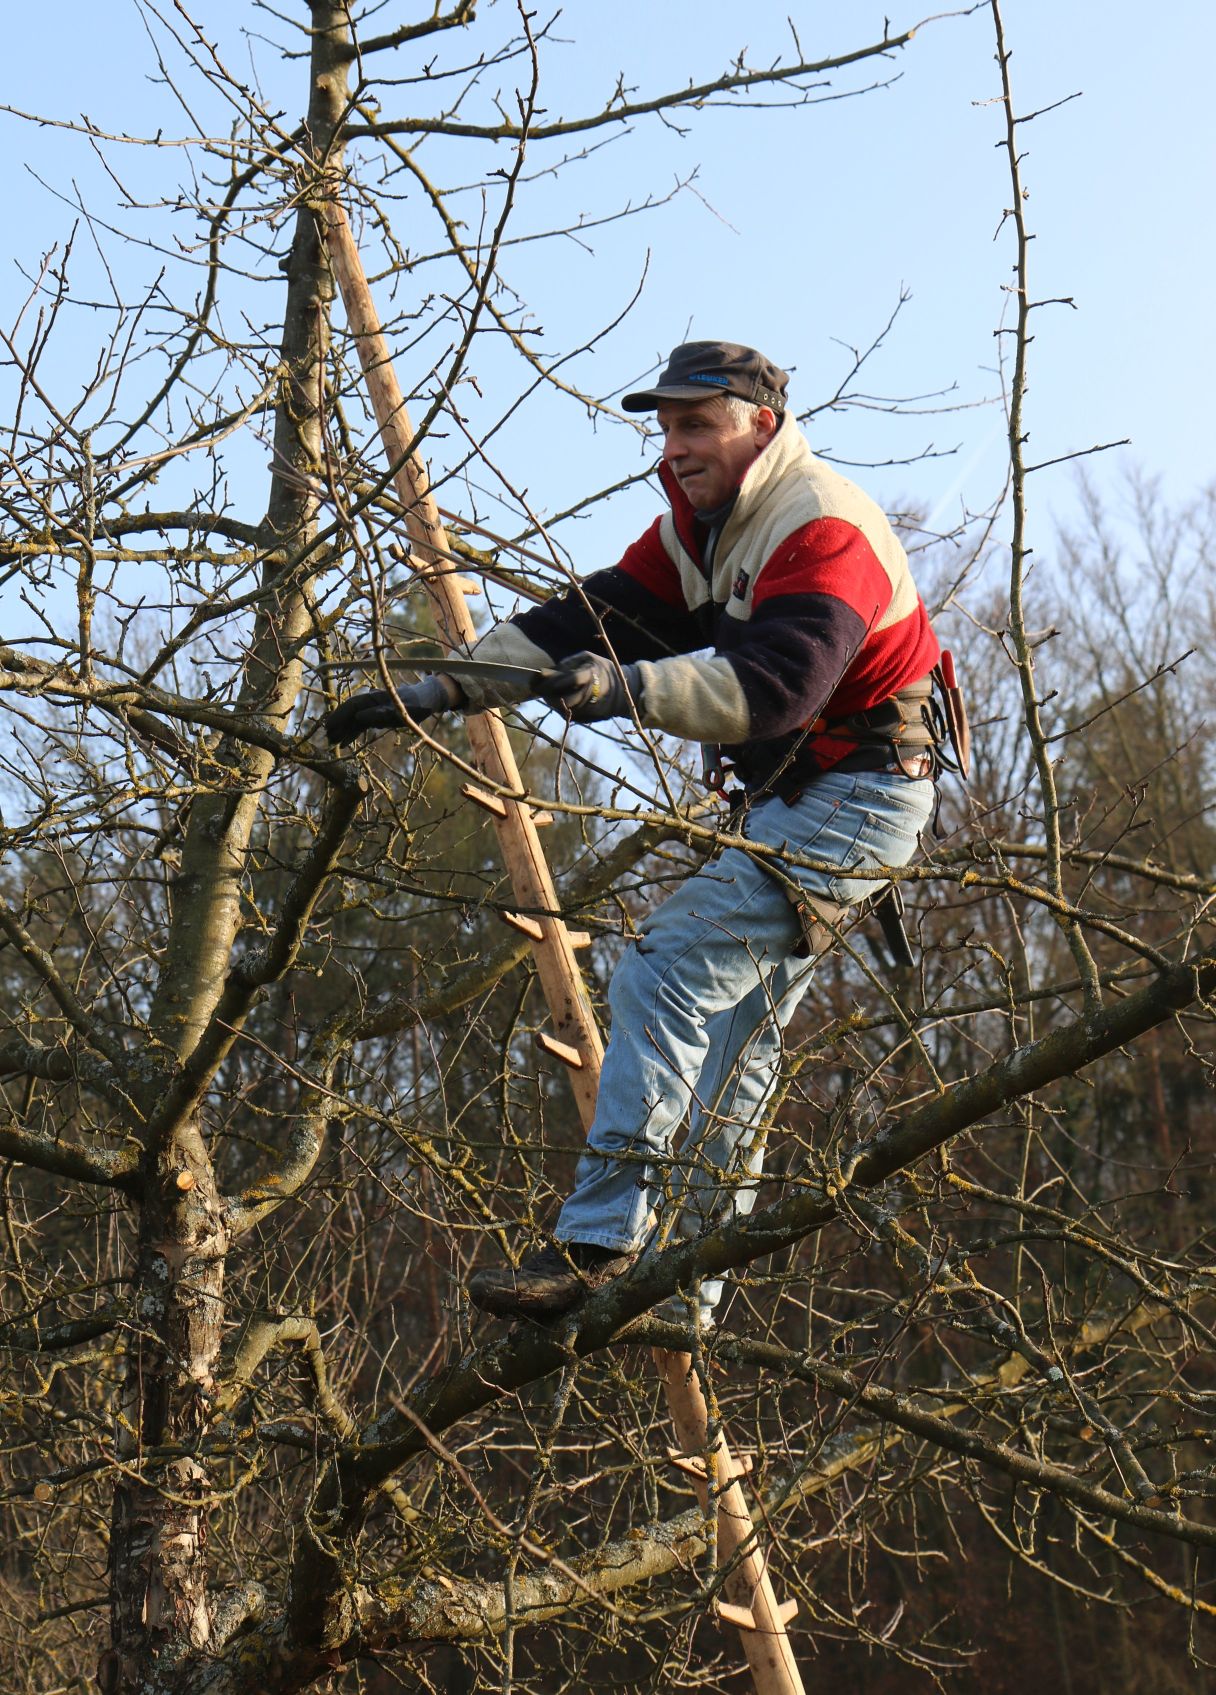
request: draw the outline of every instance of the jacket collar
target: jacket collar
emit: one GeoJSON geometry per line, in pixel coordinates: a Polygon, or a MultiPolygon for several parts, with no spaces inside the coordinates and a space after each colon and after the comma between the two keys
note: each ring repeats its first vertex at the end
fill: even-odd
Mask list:
{"type": "MultiPolygon", "coordinates": [[[[719,557],[750,520],[775,493],[789,471],[811,458],[810,449],[792,417],[783,414],[777,431],[772,440],[751,464],[745,474],[719,542],[719,557]]],[[[677,537],[693,559],[701,559],[697,531],[697,514],[670,467],[662,460],[658,469],[659,479],[671,506],[677,537]]]]}

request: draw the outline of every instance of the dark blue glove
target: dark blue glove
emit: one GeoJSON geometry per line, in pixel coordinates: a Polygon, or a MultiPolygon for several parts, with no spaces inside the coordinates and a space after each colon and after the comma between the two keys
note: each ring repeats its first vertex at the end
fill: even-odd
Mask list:
{"type": "MultiPolygon", "coordinates": [[[[376,690],[362,693],[345,700],[324,718],[323,727],[330,745],[340,747],[368,731],[401,728],[406,721],[389,691],[376,690]]],[[[429,717],[450,709],[454,703],[444,678],[433,674],[419,682],[398,689],[397,694],[401,704],[414,722],[421,722],[429,717]]]]}
{"type": "Polygon", "coordinates": [[[641,685],[638,667],[632,664],[620,668],[612,661],[589,652],[579,652],[559,662],[557,675],[541,696],[550,706],[563,711],[576,723],[593,723],[629,713],[631,702],[640,702],[641,685]]]}

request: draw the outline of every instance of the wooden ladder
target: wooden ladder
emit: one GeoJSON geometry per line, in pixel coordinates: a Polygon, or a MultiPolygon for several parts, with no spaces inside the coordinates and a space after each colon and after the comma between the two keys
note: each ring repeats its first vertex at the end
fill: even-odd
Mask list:
{"type": "MultiPolygon", "coordinates": [[[[500,713],[488,711],[471,715],[465,721],[475,763],[494,788],[465,784],[464,794],[491,814],[516,900],[527,914],[508,918],[531,942],[555,1034],[537,1038],[543,1048],[566,1065],[583,1127],[589,1129],[594,1113],[604,1049],[574,952],[574,941],[561,916],[555,887],[539,839],[533,805],[528,801],[500,713]]],[[[693,1477],[703,1510],[708,1511],[711,1485],[717,1502],[719,1553],[724,1562],[745,1546],[717,1608],[721,1617],[739,1629],[757,1695],[805,1695],[786,1629],[798,1602],[778,1604],[739,1479],[744,1473],[720,1428],[711,1443],[707,1406],[689,1354],[654,1351],[678,1443],[672,1460],[693,1477]]],[[[460,576],[420,458],[408,451],[413,431],[346,214],[339,201],[325,202],[325,230],[332,269],[342,295],[397,494],[404,511],[412,565],[427,590],[441,640],[451,650],[465,654],[477,635],[466,598],[473,585],[460,576]]]]}

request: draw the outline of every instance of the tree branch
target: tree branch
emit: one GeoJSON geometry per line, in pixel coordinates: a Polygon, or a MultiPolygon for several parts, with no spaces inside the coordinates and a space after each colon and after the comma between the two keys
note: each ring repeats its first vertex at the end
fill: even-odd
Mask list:
{"type": "MultiPolygon", "coordinates": [[[[887,56],[911,42],[919,25],[841,56],[772,67],[766,70],[729,73],[715,80],[633,102],[623,102],[590,116],[531,127],[525,133],[531,142],[593,130],[611,123],[624,123],[635,117],[688,107],[702,107],[715,95],[744,92],[839,70],[874,57],[887,56]]],[[[476,125],[429,117],[350,126],[344,132],[347,139],[407,134],[438,135],[496,140],[518,140],[525,132],[519,125],[506,120],[497,125],[476,125]]],[[[800,90],[806,103],[812,102],[810,90],[800,90]]]]}
{"type": "Polygon", "coordinates": [[[348,829],[367,787],[359,772],[347,762],[333,762],[343,778],[330,792],[315,840],[301,862],[284,898],[275,931],[266,943],[252,949],[230,969],[213,1012],[195,1044],[172,1079],[149,1122],[149,1139],[152,1144],[170,1134],[173,1127],[191,1114],[234,1042],[259,990],[284,975],[296,960],[317,901],[340,853],[348,829]]]}
{"type": "Polygon", "coordinates": [[[723,1337],[718,1350],[722,1359],[781,1369],[793,1377],[824,1387],[851,1404],[860,1405],[901,1429],[997,1471],[1032,1488],[1049,1491],[1105,1517],[1200,1547],[1216,1547],[1216,1527],[1115,1494],[1056,1464],[957,1426],[950,1419],[925,1409],[923,1398],[891,1390],[807,1355],[800,1356],[778,1344],[723,1337]]]}
{"type": "Polygon", "coordinates": [[[431,18],[419,23],[401,26],[392,31],[353,43],[348,50],[348,57],[352,59],[395,48],[415,40],[470,23],[474,20],[476,0],[457,0],[457,4],[447,13],[436,12],[431,18]]]}
{"type": "MultiPolygon", "coordinates": [[[[431,1431],[441,1430],[511,1392],[605,1346],[631,1320],[696,1281],[732,1270],[799,1242],[839,1214],[843,1192],[851,1185],[867,1189],[893,1176],[1011,1102],[1081,1069],[1172,1017],[1177,1011],[1216,989],[1216,955],[1206,955],[1193,965],[1179,966],[1116,1005],[1081,1016],[1042,1039],[1022,1047],[888,1125],[854,1149],[828,1184],[799,1187],[767,1210],[646,1259],[580,1306],[560,1334],[522,1327],[481,1348],[420,1389],[413,1409],[431,1431]]],[[[362,1451],[346,1458],[344,1499],[351,1502],[422,1451],[422,1438],[399,1414],[387,1413],[366,1432],[362,1451]]]]}
{"type": "Polygon", "coordinates": [[[110,1187],[132,1195],[139,1194],[141,1186],[137,1154],[129,1149],[118,1152],[97,1151],[91,1152],[64,1144],[22,1129],[10,1123],[0,1126],[0,1157],[59,1176],[86,1183],[110,1187]]]}
{"type": "Polygon", "coordinates": [[[44,985],[65,1018],[88,1045],[107,1060],[117,1072],[125,1072],[127,1057],[122,1046],[84,1006],[74,992],[68,987],[50,954],[35,942],[4,900],[0,897],[0,931],[44,985]]]}
{"type": "Polygon", "coordinates": [[[221,1376],[214,1400],[215,1410],[222,1415],[231,1411],[250,1384],[258,1368],[271,1352],[290,1346],[301,1346],[309,1365],[317,1408],[337,1438],[344,1443],[357,1438],[357,1423],[332,1387],[318,1326],[314,1320],[302,1315],[282,1316],[257,1312],[249,1317],[234,1351],[226,1373],[221,1376]]]}
{"type": "MultiPolygon", "coordinates": [[[[511,1625],[529,1628],[560,1616],[598,1596],[606,1598],[628,1588],[692,1565],[709,1547],[704,1514],[696,1506],[667,1521],[644,1526],[571,1563],[569,1573],[550,1567],[530,1575],[513,1577],[510,1616],[511,1625]]],[[[444,1585],[427,1580],[403,1584],[378,1584],[361,1593],[357,1623],[364,1638],[383,1648],[429,1641],[475,1641],[503,1634],[509,1620],[505,1587],[500,1582],[470,1582],[444,1585]]]]}

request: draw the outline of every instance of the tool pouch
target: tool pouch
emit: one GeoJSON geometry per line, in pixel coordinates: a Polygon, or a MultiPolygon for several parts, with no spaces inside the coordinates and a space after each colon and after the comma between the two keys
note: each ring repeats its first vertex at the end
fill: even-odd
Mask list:
{"type": "Polygon", "coordinates": [[[818,897],[811,897],[802,890],[800,899],[788,894],[799,924],[800,936],[791,956],[800,959],[816,959],[833,945],[836,933],[848,909],[818,897]]]}
{"type": "Polygon", "coordinates": [[[901,888],[896,884],[889,883],[858,908],[830,902],[824,897],[810,894],[777,868],[757,859],[756,864],[780,889],[792,908],[798,921],[798,938],[790,953],[794,959],[816,959],[831,948],[844,921],[865,914],[876,920],[888,952],[890,964],[899,972],[914,969],[915,961],[903,922],[905,908],[901,888]]]}
{"type": "Polygon", "coordinates": [[[940,664],[933,669],[932,676],[939,693],[941,714],[959,773],[964,780],[969,776],[971,752],[970,728],[963,693],[958,684],[953,656],[949,650],[942,650],[940,664]]]}
{"type": "MultiPolygon", "coordinates": [[[[898,885],[888,884],[880,893],[858,907],[847,907],[786,887],[785,892],[797,916],[800,934],[791,956],[798,959],[816,959],[831,948],[843,921],[864,915],[876,921],[883,938],[891,965],[899,972],[914,969],[915,961],[903,922],[904,904],[898,885]]],[[[870,945],[883,964],[880,952],[871,940],[870,945]]]]}

